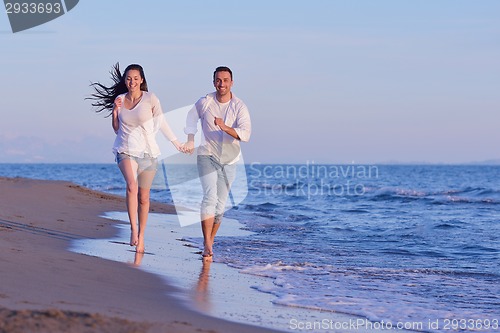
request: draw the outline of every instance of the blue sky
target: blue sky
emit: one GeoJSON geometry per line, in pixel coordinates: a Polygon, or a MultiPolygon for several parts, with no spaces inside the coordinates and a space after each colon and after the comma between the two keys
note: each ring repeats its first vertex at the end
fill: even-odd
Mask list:
{"type": "MultiPolygon", "coordinates": [[[[108,72],[117,60],[124,67],[130,63],[140,63],[144,67],[150,90],[157,94],[165,111],[192,104],[201,96],[213,90],[211,78],[215,66],[226,65],[234,70],[234,92],[247,103],[252,116],[253,130],[251,142],[242,145],[246,162],[295,163],[379,163],[396,162],[463,163],[500,158],[500,1],[333,1],[205,1],[112,1],[82,0],[72,11],[57,19],[28,31],[12,34],[6,13],[0,14],[0,59],[2,64],[0,142],[0,162],[113,162],[111,151],[114,138],[109,119],[94,113],[89,102],[83,99],[91,93],[90,81],[110,82],[108,72]]],[[[173,129],[183,141],[182,127],[173,129]]]]}

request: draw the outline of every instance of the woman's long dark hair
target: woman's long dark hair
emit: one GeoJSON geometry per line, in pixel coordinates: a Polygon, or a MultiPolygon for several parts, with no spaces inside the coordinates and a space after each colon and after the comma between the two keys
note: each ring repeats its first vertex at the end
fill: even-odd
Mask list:
{"type": "Polygon", "coordinates": [[[110,72],[112,81],[115,83],[109,87],[108,87],[98,82],[93,83],[89,86],[93,87],[95,92],[85,99],[95,100],[93,101],[92,106],[96,107],[96,112],[99,113],[107,110],[109,113],[107,117],[111,115],[114,107],[114,102],[117,96],[124,93],[129,92],[125,84],[125,79],[126,73],[130,70],[139,70],[143,82],[140,87],[140,90],[144,91],[148,91],[147,83],[142,66],[135,64],[128,65],[123,76],[120,71],[119,63],[116,63],[110,72]]]}

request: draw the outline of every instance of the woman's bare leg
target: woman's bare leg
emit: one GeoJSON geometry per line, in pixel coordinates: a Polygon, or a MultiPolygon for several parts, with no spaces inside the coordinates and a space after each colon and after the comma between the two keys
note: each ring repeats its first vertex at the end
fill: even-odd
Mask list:
{"type": "Polygon", "coordinates": [[[137,246],[138,242],[138,227],[137,222],[138,200],[138,191],[137,174],[137,170],[138,166],[136,162],[130,159],[123,159],[119,164],[119,168],[123,175],[126,182],[126,203],[128,215],[131,226],[130,246],[137,246]]]}
{"type": "Polygon", "coordinates": [[[156,171],[154,170],[149,170],[147,171],[141,171],[138,176],[139,189],[138,190],[138,210],[137,210],[139,218],[138,242],[137,244],[136,251],[141,253],[145,251],[145,231],[149,212],[150,206],[150,190],[156,171]]]}

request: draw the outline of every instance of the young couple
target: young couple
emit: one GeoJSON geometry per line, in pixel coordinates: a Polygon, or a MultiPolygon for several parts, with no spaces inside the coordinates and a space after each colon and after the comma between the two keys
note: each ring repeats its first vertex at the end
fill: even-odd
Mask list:
{"type": "Polygon", "coordinates": [[[112,120],[112,126],[116,134],[113,150],[119,168],[126,182],[126,203],[131,229],[130,246],[136,246],[136,251],[142,254],[145,250],[145,233],[150,203],[150,190],[158,165],[157,159],[160,154],[160,150],[155,138],[158,131],[162,132],[180,152],[192,154],[194,150],[194,137],[197,131],[197,124],[200,120],[203,134],[202,144],[197,149],[197,162],[203,193],[200,214],[204,243],[204,249],[202,255],[205,260],[212,260],[214,239],[220,225],[231,184],[235,179],[236,163],[240,157],[239,141],[248,141],[251,133],[251,125],[250,116],[246,105],[231,92],[233,82],[232,71],[227,67],[217,67],[213,75],[214,92],[199,99],[192,110],[186,116],[186,126],[183,130],[187,136],[187,142],[180,144],[164,117],[159,100],[154,93],[149,92],[143,69],[140,65],[130,64],[122,74],[117,63],[110,74],[115,84],[109,87],[93,82],[94,93],[89,97],[95,101],[91,104],[97,108],[97,112],[109,110],[112,120]]]}

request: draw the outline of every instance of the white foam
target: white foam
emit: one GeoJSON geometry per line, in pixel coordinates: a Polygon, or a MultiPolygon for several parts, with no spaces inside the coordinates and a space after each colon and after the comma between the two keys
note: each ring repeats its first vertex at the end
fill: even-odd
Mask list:
{"type": "Polygon", "coordinates": [[[423,275],[418,272],[395,270],[386,270],[373,268],[345,270],[337,270],[332,266],[318,266],[308,265],[292,266],[278,263],[246,268],[241,272],[273,279],[273,284],[256,290],[275,295],[274,303],[291,307],[299,307],[324,311],[343,312],[363,317],[373,322],[410,323],[422,323],[423,331],[430,332],[446,332],[442,322],[439,330],[429,328],[429,321],[463,318],[474,320],[496,319],[493,313],[480,310],[462,309],[447,310],[446,304],[439,304],[439,300],[414,293],[408,293],[408,286],[416,286],[427,285],[432,286],[453,284],[457,289],[462,282],[466,285],[476,283],[473,278],[463,278],[459,279],[441,274],[429,274],[423,275]]]}

